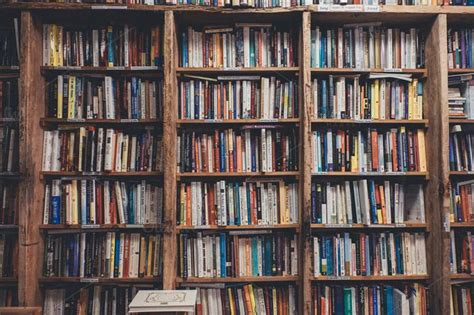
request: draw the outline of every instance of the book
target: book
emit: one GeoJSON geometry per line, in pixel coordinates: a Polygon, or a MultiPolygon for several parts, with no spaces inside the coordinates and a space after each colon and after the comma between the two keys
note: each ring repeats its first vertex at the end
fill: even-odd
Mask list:
{"type": "Polygon", "coordinates": [[[254,23],[255,24],[237,24],[232,27],[225,27],[227,28],[207,26],[201,29],[195,29],[189,26],[186,30],[181,32],[179,36],[179,42],[180,46],[179,55],[179,63],[180,67],[201,67],[224,68],[247,67],[294,67],[297,63],[298,52],[295,38],[298,38],[296,29],[281,29],[271,25],[254,23]]]}
{"type": "Polygon", "coordinates": [[[271,181],[239,182],[228,182],[224,181],[214,182],[184,182],[179,184],[177,196],[178,204],[178,215],[177,224],[183,226],[191,226],[195,227],[216,225],[221,226],[269,225],[286,224],[295,224],[299,222],[299,197],[298,184],[281,180],[271,181]]]}
{"type": "Polygon", "coordinates": [[[255,233],[251,235],[239,233],[225,233],[211,234],[199,232],[194,234],[184,233],[179,234],[179,276],[185,278],[223,278],[230,277],[234,278],[245,277],[274,276],[291,276],[298,275],[298,243],[296,235],[292,236],[284,233],[261,234],[255,233]]]}
{"type": "Polygon", "coordinates": [[[265,172],[298,171],[298,136],[297,129],[278,126],[245,126],[237,129],[216,129],[206,132],[183,129],[179,132],[178,137],[179,150],[177,167],[179,172],[184,173],[188,172],[199,173],[238,172],[265,172]]]}
{"type": "Polygon", "coordinates": [[[11,183],[5,182],[0,182],[0,224],[18,224],[17,200],[16,191],[16,185],[12,185],[11,183]]]}
{"type": "Polygon", "coordinates": [[[343,68],[366,69],[408,69],[423,68],[425,64],[424,50],[425,40],[423,33],[420,29],[411,28],[407,29],[391,28],[383,27],[376,23],[368,23],[366,24],[357,24],[347,25],[337,28],[328,28],[317,26],[311,30],[311,67],[316,68],[343,68]]]}
{"type": "Polygon", "coordinates": [[[197,301],[195,309],[196,314],[209,315],[218,313],[223,314],[298,314],[297,301],[298,290],[294,285],[278,286],[267,285],[259,286],[248,284],[239,285],[239,283],[234,285],[229,285],[223,288],[206,287],[205,285],[194,287],[186,287],[189,289],[195,289],[197,292],[197,301]],[[255,305],[247,303],[246,299],[247,295],[250,301],[255,301],[255,305]]]}
{"type": "Polygon", "coordinates": [[[14,234],[10,233],[0,233],[0,279],[3,277],[17,277],[18,273],[18,236],[14,234]]]}
{"type": "Polygon", "coordinates": [[[451,230],[450,235],[451,242],[450,259],[450,269],[451,273],[456,274],[474,274],[474,242],[473,244],[474,236],[470,231],[457,231],[451,230]]]}
{"type": "Polygon", "coordinates": [[[91,126],[82,127],[74,126],[68,126],[55,130],[45,130],[43,140],[43,171],[68,172],[157,172],[163,171],[162,146],[162,137],[155,128],[137,128],[133,130],[124,130],[91,126]]]}
{"type": "Polygon", "coordinates": [[[7,288],[0,288],[0,307],[5,307],[18,306],[18,297],[17,288],[13,287],[14,288],[10,288],[6,287],[7,288]]]}
{"type": "Polygon", "coordinates": [[[112,76],[94,77],[69,75],[58,75],[56,80],[49,84],[47,93],[48,117],[52,118],[77,120],[100,119],[125,119],[129,120],[162,119],[163,115],[163,81],[134,77],[118,77],[112,76]]]}
{"type": "Polygon", "coordinates": [[[84,279],[89,278],[137,278],[150,277],[154,278],[162,276],[162,252],[163,248],[162,241],[162,235],[154,233],[134,232],[85,232],[59,235],[50,233],[45,240],[45,252],[43,273],[44,277],[79,277],[84,279]]]}
{"type": "Polygon", "coordinates": [[[359,75],[351,76],[328,75],[330,77],[318,78],[313,79],[312,88],[313,96],[313,114],[314,118],[330,118],[364,120],[364,119],[377,120],[397,120],[401,119],[414,120],[423,119],[423,83],[417,79],[410,79],[411,82],[391,78],[377,79],[363,79],[359,75]]]}
{"type": "MultiPolygon", "coordinates": [[[[474,68],[474,46],[473,39],[474,29],[466,28],[449,28],[447,33],[448,63],[448,68],[453,69],[474,68]]],[[[463,3],[464,5],[464,1],[460,1],[462,6],[463,3]]],[[[454,4],[457,1],[453,1],[454,4]]],[[[469,5],[473,5],[472,3],[469,5]]]]}
{"type": "Polygon", "coordinates": [[[465,171],[467,172],[474,171],[473,161],[474,163],[473,141],[474,131],[469,127],[465,127],[461,125],[452,125],[451,128],[449,138],[449,163],[451,171],[465,171]]]}
{"type": "Polygon", "coordinates": [[[163,189],[162,184],[151,181],[123,181],[88,179],[58,179],[47,183],[45,187],[45,200],[43,224],[161,224],[163,217],[163,189]]]}
{"type": "Polygon", "coordinates": [[[17,126],[3,125],[5,126],[0,127],[0,172],[11,173],[18,172],[19,162],[19,152],[18,139],[19,135],[17,126]]]}
{"type": "Polygon", "coordinates": [[[365,173],[374,172],[378,173],[401,172],[427,172],[427,165],[425,149],[425,130],[408,128],[403,127],[380,130],[375,128],[368,128],[364,130],[360,128],[345,130],[329,128],[313,131],[312,138],[313,147],[312,168],[312,173],[340,171],[338,172],[358,172],[365,173]]]}
{"type": "Polygon", "coordinates": [[[2,22],[3,22],[0,28],[0,66],[19,66],[19,58],[18,35],[18,19],[16,18],[12,19],[7,17],[3,17],[2,22]]]}
{"type": "Polygon", "coordinates": [[[52,24],[43,24],[43,66],[63,66],[118,67],[131,67],[135,66],[158,67],[162,65],[162,46],[161,41],[162,31],[159,26],[151,25],[131,25],[125,24],[102,26],[98,28],[88,27],[80,27],[52,24]]]}
{"type": "Polygon", "coordinates": [[[472,284],[468,283],[456,283],[451,286],[451,293],[452,315],[459,315],[468,314],[472,313],[473,309],[473,288],[472,284]]]}
{"type": "Polygon", "coordinates": [[[416,184],[406,184],[386,180],[384,181],[363,179],[356,181],[346,181],[339,183],[335,183],[313,182],[311,189],[311,212],[312,223],[325,224],[339,224],[343,225],[358,224],[395,224],[418,223],[425,223],[425,205],[424,194],[422,185],[416,184]]]}
{"type": "Polygon", "coordinates": [[[6,78],[0,78],[0,118],[18,118],[19,112],[19,108],[18,79],[6,78]]]}
{"type": "Polygon", "coordinates": [[[129,305],[129,311],[132,313],[159,312],[193,312],[196,304],[196,290],[139,290],[129,305]]]}
{"type": "Polygon", "coordinates": [[[313,304],[313,310],[314,314],[326,314],[330,310],[338,309],[339,314],[352,314],[356,315],[373,313],[380,314],[427,314],[429,302],[429,289],[421,284],[415,283],[414,284],[374,285],[366,285],[362,284],[354,285],[317,285],[312,288],[313,304]]]}
{"type": "Polygon", "coordinates": [[[319,235],[313,237],[314,265],[320,268],[313,268],[315,277],[324,276],[338,277],[355,276],[384,276],[407,275],[427,275],[427,268],[425,238],[423,233],[398,232],[394,233],[362,233],[346,232],[329,235],[319,235]]]}
{"type": "Polygon", "coordinates": [[[297,118],[299,114],[299,108],[298,85],[296,80],[287,80],[274,77],[246,76],[238,76],[234,77],[222,76],[215,81],[205,80],[181,80],[179,84],[179,105],[178,118],[183,119],[214,119],[218,120],[245,119],[274,119],[297,118]]]}

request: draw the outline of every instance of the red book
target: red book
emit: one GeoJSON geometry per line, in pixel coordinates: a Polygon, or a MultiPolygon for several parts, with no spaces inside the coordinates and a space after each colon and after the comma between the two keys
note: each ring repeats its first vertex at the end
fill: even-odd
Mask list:
{"type": "Polygon", "coordinates": [[[129,276],[129,267],[130,247],[130,238],[131,234],[125,234],[124,237],[125,241],[124,244],[124,248],[123,267],[123,276],[124,278],[128,278],[129,276]]]}
{"type": "Polygon", "coordinates": [[[104,224],[103,207],[103,188],[102,184],[96,184],[96,224],[104,224]]]}

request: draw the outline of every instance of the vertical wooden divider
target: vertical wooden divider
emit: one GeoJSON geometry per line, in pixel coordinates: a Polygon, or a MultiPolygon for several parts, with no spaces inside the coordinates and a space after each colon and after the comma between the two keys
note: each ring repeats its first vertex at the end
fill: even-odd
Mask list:
{"type": "Polygon", "coordinates": [[[164,243],[163,254],[164,258],[163,275],[163,289],[174,289],[176,285],[178,246],[176,232],[176,139],[177,97],[176,61],[177,47],[175,44],[176,36],[176,28],[174,15],[174,11],[166,11],[164,15],[164,104],[163,139],[164,169],[164,243]]]}
{"type": "Polygon", "coordinates": [[[42,131],[39,120],[44,111],[44,80],[40,72],[40,68],[42,61],[42,30],[41,23],[34,19],[31,11],[21,11],[21,40],[20,49],[21,53],[20,64],[20,109],[19,138],[20,172],[24,178],[19,184],[18,195],[19,225],[19,264],[18,268],[19,284],[19,304],[25,306],[41,306],[41,293],[39,288],[38,279],[42,272],[43,242],[38,228],[42,221],[42,208],[44,189],[39,176],[42,164],[42,131]]]}
{"type": "Polygon", "coordinates": [[[444,225],[446,218],[445,213],[449,213],[449,163],[448,159],[449,139],[448,103],[447,66],[447,18],[445,14],[436,15],[435,20],[428,35],[425,48],[427,75],[424,109],[429,119],[429,126],[427,134],[427,156],[430,178],[426,192],[428,227],[429,232],[427,246],[427,260],[430,276],[430,291],[431,295],[430,308],[436,314],[449,314],[450,307],[449,302],[450,291],[449,286],[449,233],[445,232],[444,225]]]}
{"type": "Polygon", "coordinates": [[[303,149],[303,156],[301,166],[301,171],[302,199],[303,203],[300,236],[302,246],[300,247],[302,253],[301,257],[303,269],[301,273],[302,281],[302,291],[301,298],[304,300],[300,303],[302,314],[311,314],[311,278],[312,274],[311,257],[311,218],[311,125],[312,111],[311,88],[310,55],[311,40],[310,36],[311,32],[311,12],[302,12],[302,34],[301,38],[300,81],[302,96],[302,110],[300,110],[301,120],[301,145],[303,149]]]}

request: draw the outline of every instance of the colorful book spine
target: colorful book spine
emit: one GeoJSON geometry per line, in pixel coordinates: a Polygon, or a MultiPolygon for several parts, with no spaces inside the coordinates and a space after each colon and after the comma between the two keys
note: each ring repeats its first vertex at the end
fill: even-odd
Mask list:
{"type": "Polygon", "coordinates": [[[462,231],[453,231],[453,229],[450,233],[451,243],[451,254],[450,258],[451,266],[451,273],[456,274],[472,274],[474,271],[474,235],[469,231],[466,232],[462,231]]]}

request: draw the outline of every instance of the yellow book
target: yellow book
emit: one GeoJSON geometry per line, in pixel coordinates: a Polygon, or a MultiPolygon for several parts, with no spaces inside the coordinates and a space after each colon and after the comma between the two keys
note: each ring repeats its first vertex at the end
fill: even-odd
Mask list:
{"type": "Polygon", "coordinates": [[[279,181],[279,192],[280,198],[279,203],[280,217],[280,224],[286,223],[286,215],[287,209],[286,196],[286,192],[285,185],[284,181],[279,181]]]}
{"type": "Polygon", "coordinates": [[[380,211],[377,212],[377,218],[379,223],[387,224],[387,217],[385,211],[386,210],[385,205],[385,201],[384,186],[382,185],[379,186],[380,201],[381,207],[380,211]]]}
{"type": "Polygon", "coordinates": [[[147,254],[147,262],[145,272],[145,276],[151,276],[153,275],[152,268],[152,264],[153,260],[152,259],[154,255],[153,256],[153,251],[155,246],[156,238],[154,235],[150,235],[148,239],[147,254]]]}
{"type": "Polygon", "coordinates": [[[63,89],[64,79],[62,75],[58,75],[57,82],[57,88],[58,86],[57,93],[57,117],[58,119],[62,119],[63,107],[63,89]]]}
{"type": "Polygon", "coordinates": [[[380,82],[379,80],[375,80],[374,82],[372,91],[373,93],[372,104],[373,102],[372,111],[372,117],[373,119],[377,119],[381,118],[379,116],[380,98],[379,100],[380,95],[379,91],[380,87],[380,82]]]}
{"type": "Polygon", "coordinates": [[[110,256],[109,269],[109,278],[113,278],[114,276],[114,271],[115,253],[115,235],[116,234],[112,233],[111,240],[110,256]]]}
{"type": "Polygon", "coordinates": [[[408,119],[410,120],[414,119],[414,110],[416,107],[415,108],[414,91],[414,81],[408,85],[408,119]]]}
{"type": "Polygon", "coordinates": [[[229,300],[230,302],[230,309],[231,315],[235,315],[236,313],[234,302],[235,300],[233,295],[232,288],[227,288],[229,300]]]}
{"type": "Polygon", "coordinates": [[[69,76],[68,85],[68,118],[70,119],[75,118],[75,99],[76,89],[75,91],[76,85],[76,77],[74,76],[69,76]]]}
{"type": "Polygon", "coordinates": [[[424,130],[420,129],[418,130],[417,131],[418,142],[419,160],[419,168],[421,172],[425,172],[427,171],[426,154],[425,149],[426,151],[425,140],[425,135],[424,130]]]}
{"type": "Polygon", "coordinates": [[[358,172],[359,170],[358,166],[359,164],[359,143],[358,141],[354,141],[354,152],[352,156],[351,157],[351,172],[358,172]]]}
{"type": "Polygon", "coordinates": [[[185,214],[186,208],[186,184],[182,183],[181,182],[180,189],[180,225],[187,225],[186,218],[186,212],[185,214]]]}
{"type": "Polygon", "coordinates": [[[58,49],[58,34],[57,25],[53,24],[52,23],[50,30],[50,61],[52,64],[52,66],[59,66],[58,49]]]}
{"type": "Polygon", "coordinates": [[[145,237],[143,236],[142,235],[140,239],[139,264],[139,277],[143,277],[145,274],[145,254],[146,256],[145,237]]]}
{"type": "Polygon", "coordinates": [[[72,180],[71,183],[71,200],[72,220],[71,224],[79,224],[78,217],[78,208],[77,189],[77,180],[72,180]]]}
{"type": "Polygon", "coordinates": [[[273,314],[278,314],[278,310],[277,297],[277,292],[275,287],[273,287],[272,290],[272,297],[273,314]]]}
{"type": "Polygon", "coordinates": [[[253,285],[251,284],[249,284],[249,291],[250,299],[252,307],[253,313],[257,315],[256,304],[254,293],[253,285]]]}
{"type": "Polygon", "coordinates": [[[63,58],[63,27],[61,26],[57,26],[57,52],[58,64],[59,66],[63,66],[64,65],[63,58]]]}

